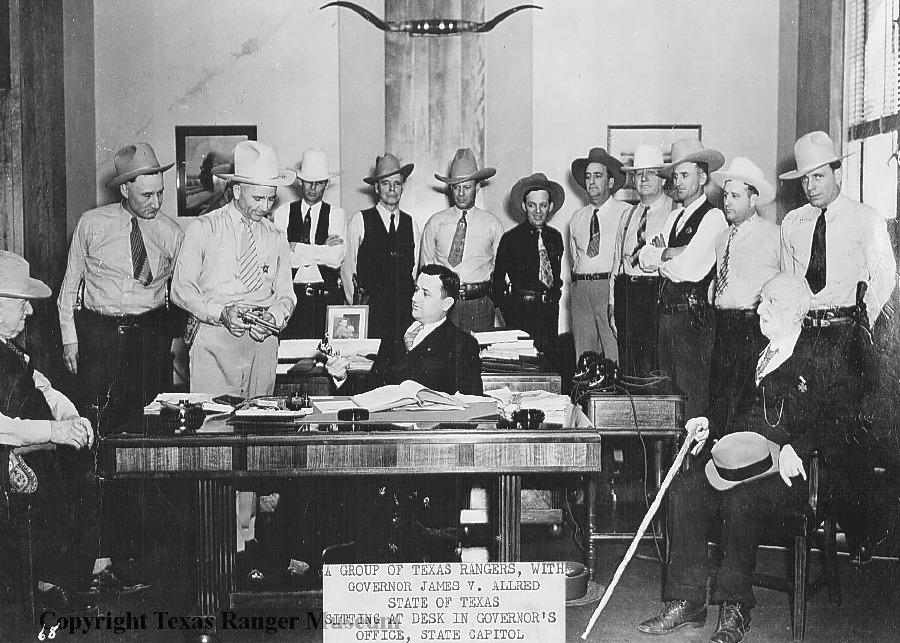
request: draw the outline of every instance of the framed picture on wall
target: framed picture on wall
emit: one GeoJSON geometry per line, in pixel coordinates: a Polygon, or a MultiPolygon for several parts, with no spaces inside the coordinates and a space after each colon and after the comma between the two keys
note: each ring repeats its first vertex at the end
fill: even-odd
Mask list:
{"type": "Polygon", "coordinates": [[[335,340],[344,339],[367,339],[369,309],[368,305],[357,305],[355,306],[328,306],[327,309],[325,333],[335,340]]]}
{"type": "MultiPolygon", "coordinates": [[[[695,138],[701,141],[702,127],[698,124],[643,124],[641,125],[608,125],[608,132],[607,149],[612,156],[619,159],[626,167],[633,167],[634,151],[639,145],[647,144],[661,147],[665,163],[671,162],[671,146],[674,141],[685,138],[695,138]]],[[[616,195],[617,199],[632,203],[636,203],[639,199],[631,180],[633,174],[629,173],[629,181],[616,195]]]]}
{"type": "Polygon", "coordinates": [[[229,167],[232,162],[234,148],[239,142],[247,140],[256,140],[257,130],[255,125],[199,125],[195,126],[175,126],[176,148],[176,183],[178,199],[178,216],[196,216],[222,206],[225,202],[225,181],[215,176],[213,172],[232,172],[229,167]]]}

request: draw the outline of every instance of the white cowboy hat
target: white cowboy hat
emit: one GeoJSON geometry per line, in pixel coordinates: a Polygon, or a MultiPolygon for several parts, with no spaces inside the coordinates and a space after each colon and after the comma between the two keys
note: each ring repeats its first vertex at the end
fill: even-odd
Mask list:
{"type": "Polygon", "coordinates": [[[834,143],[828,134],[822,131],[814,131],[803,136],[795,142],[794,153],[797,166],[797,170],[784,173],[778,177],[783,180],[798,179],[819,168],[847,157],[849,153],[842,156],[837,153],[834,143]]]}
{"type": "Polygon", "coordinates": [[[329,169],[328,157],[326,151],[321,149],[307,149],[303,153],[297,174],[298,179],[309,182],[326,181],[341,175],[343,171],[330,172],[329,169]]]}
{"type": "Polygon", "coordinates": [[[29,276],[29,265],[27,261],[18,255],[10,251],[0,250],[0,296],[5,297],[25,299],[32,299],[45,298],[51,296],[51,290],[45,283],[29,276]]]}
{"type": "Polygon", "coordinates": [[[748,158],[741,156],[733,157],[727,168],[712,173],[711,177],[716,184],[723,188],[728,180],[738,180],[754,187],[759,194],[758,203],[763,204],[769,203],[775,199],[775,189],[764,177],[762,170],[748,158]]]}
{"type": "Polygon", "coordinates": [[[621,169],[626,172],[635,172],[643,170],[657,170],[665,164],[661,149],[657,146],[646,144],[641,144],[635,150],[632,166],[625,166],[621,169]]]}
{"type": "Polygon", "coordinates": [[[234,173],[216,173],[220,178],[241,183],[274,187],[287,186],[294,182],[297,174],[291,170],[278,168],[277,158],[274,149],[266,144],[248,140],[238,143],[234,150],[234,173]]]}
{"type": "Polygon", "coordinates": [[[173,167],[174,163],[160,165],[154,150],[148,143],[138,143],[125,146],[116,152],[114,159],[116,174],[106,185],[107,188],[113,189],[124,183],[141,175],[155,174],[163,172],[173,167]]]}
{"type": "Polygon", "coordinates": [[[684,162],[706,163],[709,174],[718,170],[725,164],[724,155],[717,150],[710,148],[705,148],[697,138],[685,138],[674,142],[671,151],[672,161],[661,168],[658,172],[664,176],[671,176],[674,168],[684,162]]]}
{"type": "Polygon", "coordinates": [[[464,148],[457,151],[455,157],[451,162],[449,176],[445,176],[435,173],[434,177],[438,180],[451,186],[470,180],[472,180],[478,183],[492,177],[496,174],[496,168],[486,167],[479,171],[474,153],[470,148],[464,148]]]}

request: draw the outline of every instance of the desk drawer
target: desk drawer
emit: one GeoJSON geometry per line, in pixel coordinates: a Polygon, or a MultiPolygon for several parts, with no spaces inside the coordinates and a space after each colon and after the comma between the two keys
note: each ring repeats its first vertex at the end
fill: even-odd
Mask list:
{"type": "Polygon", "coordinates": [[[635,431],[635,415],[638,428],[642,431],[659,431],[681,429],[684,425],[684,397],[677,395],[632,396],[614,394],[592,393],[582,402],[585,413],[597,429],[605,429],[631,431],[635,431]]]}

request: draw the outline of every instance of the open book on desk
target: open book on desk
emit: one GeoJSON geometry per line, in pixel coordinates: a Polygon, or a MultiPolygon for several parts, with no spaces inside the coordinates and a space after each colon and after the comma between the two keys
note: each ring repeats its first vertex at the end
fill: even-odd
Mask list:
{"type": "Polygon", "coordinates": [[[414,381],[407,380],[398,385],[389,385],[380,387],[366,393],[353,396],[352,400],[358,406],[373,412],[411,407],[424,410],[462,410],[466,408],[466,404],[445,393],[429,389],[414,381]]]}

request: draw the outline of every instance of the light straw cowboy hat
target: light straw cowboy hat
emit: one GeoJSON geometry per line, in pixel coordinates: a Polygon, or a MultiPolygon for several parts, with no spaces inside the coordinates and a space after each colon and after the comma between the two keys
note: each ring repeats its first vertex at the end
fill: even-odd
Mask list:
{"type": "Polygon", "coordinates": [[[309,182],[326,181],[341,175],[343,171],[330,172],[329,169],[328,157],[326,151],[321,149],[309,149],[304,151],[302,157],[297,174],[297,177],[301,180],[309,182]]]}
{"type": "Polygon", "coordinates": [[[10,251],[0,250],[0,296],[5,297],[25,299],[33,299],[46,298],[51,295],[51,290],[45,283],[29,276],[29,264],[25,259],[10,251]]]}
{"type": "Polygon", "coordinates": [[[779,178],[785,180],[798,179],[819,168],[847,157],[851,154],[839,155],[836,151],[834,143],[828,134],[822,131],[814,131],[803,136],[795,142],[794,153],[797,166],[796,170],[781,174],[779,178]]]}
{"type": "Polygon", "coordinates": [[[402,166],[396,156],[390,153],[386,153],[382,156],[377,156],[375,166],[375,171],[373,175],[363,178],[363,181],[372,186],[382,179],[397,174],[401,174],[405,182],[414,169],[414,164],[410,163],[402,166]]]}
{"type": "Polygon", "coordinates": [[[706,463],[705,472],[708,480],[714,488],[723,491],[745,483],[777,473],[779,469],[780,446],[757,433],[744,431],[729,434],[720,439],[711,450],[712,459],[706,463]]]}
{"type": "Polygon", "coordinates": [[[774,188],[764,177],[762,170],[748,158],[741,156],[733,157],[727,168],[712,173],[711,177],[716,184],[723,188],[728,180],[738,180],[754,187],[759,194],[758,204],[767,204],[774,200],[776,192],[774,188]]]}
{"type": "Polygon", "coordinates": [[[296,173],[291,170],[278,168],[276,153],[272,147],[263,143],[248,140],[238,143],[234,150],[234,168],[233,173],[217,173],[216,175],[223,179],[248,184],[275,187],[287,186],[295,181],[296,173]]]}
{"type": "Polygon", "coordinates": [[[535,173],[516,182],[511,190],[510,201],[513,207],[518,212],[523,204],[523,200],[527,193],[534,190],[547,190],[553,207],[547,216],[553,216],[563,205],[565,198],[565,193],[563,188],[560,184],[548,179],[544,173],[535,173]]]}
{"type": "Polygon", "coordinates": [[[631,166],[625,166],[622,168],[624,172],[635,172],[643,170],[657,170],[664,165],[664,159],[661,149],[657,146],[646,144],[642,144],[637,147],[634,153],[633,162],[631,166]]]}
{"type": "Polygon", "coordinates": [[[112,189],[141,175],[147,175],[161,173],[173,167],[174,163],[170,163],[166,165],[160,165],[154,150],[148,143],[137,143],[125,146],[116,152],[114,161],[116,176],[107,183],[106,187],[112,189]]]}
{"type": "Polygon", "coordinates": [[[712,148],[705,148],[697,138],[685,138],[674,142],[671,151],[672,161],[664,166],[659,170],[660,174],[667,177],[671,175],[675,167],[685,162],[706,163],[709,174],[718,170],[725,164],[724,154],[712,148]]]}
{"type": "Polygon", "coordinates": [[[622,170],[623,165],[622,162],[608,154],[604,148],[596,147],[590,150],[587,157],[577,158],[572,162],[571,167],[572,174],[576,181],[582,188],[586,190],[585,178],[585,172],[588,165],[592,163],[598,163],[604,165],[607,169],[609,178],[614,179],[614,184],[609,193],[614,193],[623,187],[626,181],[626,178],[622,170]]]}
{"type": "Polygon", "coordinates": [[[496,168],[486,167],[480,170],[478,168],[474,153],[469,147],[464,149],[459,149],[450,164],[450,169],[449,176],[443,176],[436,173],[433,175],[436,179],[451,186],[460,183],[472,180],[478,183],[492,177],[496,174],[496,168]]]}

